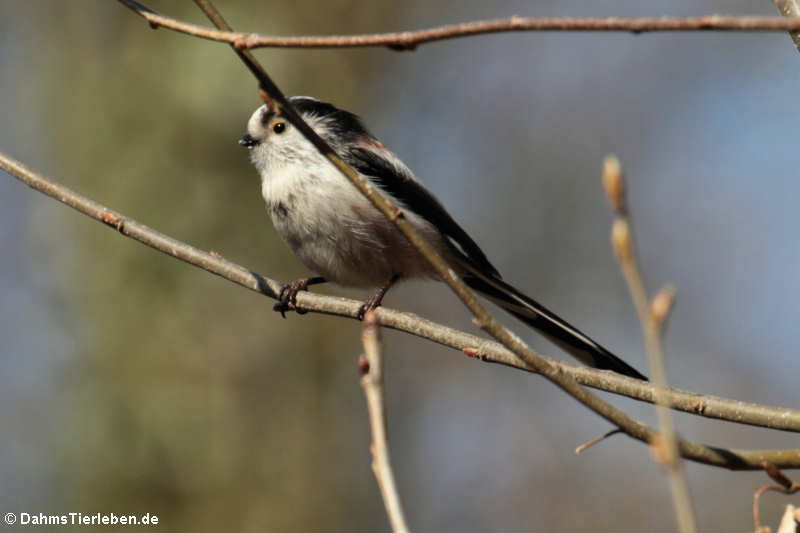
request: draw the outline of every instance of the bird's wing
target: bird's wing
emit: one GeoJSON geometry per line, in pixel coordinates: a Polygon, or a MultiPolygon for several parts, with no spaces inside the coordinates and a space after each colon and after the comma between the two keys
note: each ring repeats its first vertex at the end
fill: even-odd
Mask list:
{"type": "Polygon", "coordinates": [[[429,222],[447,237],[456,259],[465,270],[463,278],[468,285],[521,320],[539,331],[556,344],[589,366],[611,370],[621,374],[645,380],[644,376],[629,365],[540,304],[504,282],[478,246],[453,219],[438,200],[418,181],[407,167],[385,147],[375,142],[351,148],[342,158],[403,206],[429,222]]]}
{"type": "Polygon", "coordinates": [[[500,275],[477,244],[459,225],[430,191],[415,178],[413,174],[392,152],[376,141],[375,143],[364,144],[350,148],[342,155],[344,160],[354,168],[366,176],[383,191],[402,204],[404,208],[408,209],[429,222],[444,235],[455,253],[474,268],[499,279],[500,275]]]}

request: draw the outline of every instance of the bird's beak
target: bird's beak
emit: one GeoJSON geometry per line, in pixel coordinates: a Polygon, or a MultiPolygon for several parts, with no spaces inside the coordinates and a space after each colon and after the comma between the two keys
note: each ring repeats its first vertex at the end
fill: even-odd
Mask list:
{"type": "Polygon", "coordinates": [[[250,148],[260,143],[249,134],[246,134],[237,142],[241,145],[250,148]]]}

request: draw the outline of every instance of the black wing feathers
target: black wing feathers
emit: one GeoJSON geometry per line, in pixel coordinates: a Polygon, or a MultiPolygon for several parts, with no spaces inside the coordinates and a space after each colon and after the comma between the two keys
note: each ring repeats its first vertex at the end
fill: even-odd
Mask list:
{"type": "Polygon", "coordinates": [[[298,113],[324,118],[331,131],[328,141],[348,164],[369,178],[384,191],[402,203],[404,207],[431,223],[453,242],[447,241],[454,253],[472,266],[499,278],[500,275],[479,247],[449,214],[437,199],[421,184],[407,175],[408,170],[394,165],[391,160],[383,155],[380,151],[388,152],[366,129],[358,116],[328,103],[309,97],[296,96],[289,99],[291,103],[298,113]],[[374,143],[375,148],[363,146],[365,140],[369,143],[374,143]]]}
{"type": "Polygon", "coordinates": [[[646,379],[643,375],[565,321],[503,281],[496,270],[479,247],[449,214],[438,200],[420,183],[416,180],[402,163],[395,163],[394,156],[369,134],[357,116],[334,106],[308,97],[293,97],[289,100],[298,112],[324,118],[331,132],[328,141],[345,161],[407,209],[426,220],[443,234],[457,261],[465,268],[464,282],[518,318],[539,331],[566,351],[590,366],[610,370],[639,379],[646,379]]]}
{"type": "Polygon", "coordinates": [[[449,214],[438,200],[419,182],[406,176],[386,158],[371,150],[361,147],[353,147],[343,154],[345,161],[361,173],[369,177],[371,181],[394,198],[401,202],[404,206],[429,222],[457,244],[460,249],[453,247],[453,251],[465,260],[481,270],[499,278],[499,274],[479,247],[449,214]]]}
{"type": "Polygon", "coordinates": [[[465,283],[519,319],[537,330],[554,343],[587,365],[596,368],[613,371],[620,374],[646,381],[646,377],[624,361],[540,304],[501,280],[478,275],[468,275],[464,277],[465,283]]]}
{"type": "Polygon", "coordinates": [[[395,165],[384,154],[393,155],[378,142],[366,129],[357,115],[310,97],[295,96],[290,98],[291,103],[299,113],[324,118],[332,133],[328,141],[348,164],[369,178],[379,187],[400,202],[408,209],[429,222],[446,236],[453,252],[470,266],[500,279],[500,275],[480,248],[449,214],[437,199],[420,183],[408,175],[409,171],[405,167],[395,165]],[[375,146],[364,145],[365,140],[375,146]]]}

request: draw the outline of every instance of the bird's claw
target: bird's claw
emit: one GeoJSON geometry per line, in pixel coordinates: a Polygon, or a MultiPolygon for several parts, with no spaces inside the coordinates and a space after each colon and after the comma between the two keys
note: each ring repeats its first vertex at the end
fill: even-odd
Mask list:
{"type": "Polygon", "coordinates": [[[296,309],[296,299],[298,292],[308,289],[308,280],[306,279],[296,281],[287,284],[282,287],[278,296],[278,302],[274,304],[273,311],[280,312],[281,316],[285,319],[285,311],[294,310],[299,314],[305,314],[306,311],[296,309]]]}
{"type": "Polygon", "coordinates": [[[401,278],[401,274],[395,274],[389,281],[361,305],[357,313],[357,320],[363,320],[367,312],[375,309],[380,306],[385,295],[388,290],[401,278]]]}
{"type": "Polygon", "coordinates": [[[367,313],[368,312],[375,309],[381,305],[382,295],[375,294],[365,301],[359,308],[357,315],[357,319],[362,321],[367,313]]]}

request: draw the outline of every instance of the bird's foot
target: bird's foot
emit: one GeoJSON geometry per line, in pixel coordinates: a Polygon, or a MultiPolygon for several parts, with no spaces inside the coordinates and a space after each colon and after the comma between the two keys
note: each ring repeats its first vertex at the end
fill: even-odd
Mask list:
{"type": "Polygon", "coordinates": [[[361,305],[357,313],[357,320],[363,320],[367,312],[375,309],[380,306],[385,295],[390,288],[400,279],[401,275],[396,275],[391,278],[387,284],[382,287],[377,291],[361,305]]]}
{"type": "Polygon", "coordinates": [[[383,297],[386,291],[378,291],[365,301],[360,307],[357,313],[357,320],[363,320],[366,314],[371,310],[373,310],[380,306],[383,297]]]}
{"type": "Polygon", "coordinates": [[[296,309],[296,299],[298,292],[307,290],[310,285],[324,282],[324,279],[319,277],[313,277],[311,278],[304,278],[287,284],[282,287],[278,297],[278,302],[273,306],[273,310],[281,313],[282,318],[285,318],[285,311],[294,310],[299,314],[305,314],[307,311],[296,309]]]}

